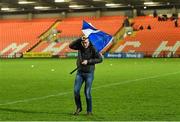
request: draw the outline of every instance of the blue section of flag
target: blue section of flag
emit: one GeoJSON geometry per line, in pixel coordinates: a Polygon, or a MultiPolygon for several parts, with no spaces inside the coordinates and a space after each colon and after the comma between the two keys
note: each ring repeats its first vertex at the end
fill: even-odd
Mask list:
{"type": "Polygon", "coordinates": [[[91,42],[98,52],[100,52],[107,46],[111,43],[112,43],[112,41],[113,37],[110,35],[104,32],[97,29],[90,24],[85,21],[83,21],[82,32],[83,30],[84,35],[88,37],[88,38],[91,42]]]}
{"type": "Polygon", "coordinates": [[[81,29],[88,29],[97,30],[97,29],[90,25],[90,24],[83,20],[83,28],[81,29]]]}

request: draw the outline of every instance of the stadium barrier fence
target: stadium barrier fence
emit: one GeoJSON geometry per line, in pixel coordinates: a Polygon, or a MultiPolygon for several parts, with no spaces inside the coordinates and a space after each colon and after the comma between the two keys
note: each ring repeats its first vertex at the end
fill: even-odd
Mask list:
{"type": "MultiPolygon", "coordinates": [[[[112,53],[108,53],[108,52],[103,54],[105,58],[180,58],[180,51],[173,52],[165,51],[157,52],[151,51],[153,52],[147,51],[143,51],[141,52],[136,52],[132,53],[126,52],[112,53]],[[153,54],[157,54],[158,55],[153,55],[153,54]]],[[[46,52],[32,52],[24,53],[18,52],[20,53],[16,53],[12,55],[0,55],[1,60],[2,59],[11,58],[13,59],[18,58],[73,58],[77,57],[78,53],[76,52],[69,52],[65,53],[67,52],[60,53],[57,55],[53,55],[52,53],[46,52]]]]}

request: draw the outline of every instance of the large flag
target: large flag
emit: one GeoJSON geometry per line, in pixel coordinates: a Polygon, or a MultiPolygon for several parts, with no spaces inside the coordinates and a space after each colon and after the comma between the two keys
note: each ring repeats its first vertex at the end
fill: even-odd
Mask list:
{"type": "Polygon", "coordinates": [[[95,28],[91,23],[87,23],[86,21],[83,21],[82,31],[87,38],[88,36],[88,38],[96,49],[97,49],[98,53],[99,52],[105,51],[103,50],[105,49],[112,44],[113,37],[110,35],[102,31],[95,28]]]}

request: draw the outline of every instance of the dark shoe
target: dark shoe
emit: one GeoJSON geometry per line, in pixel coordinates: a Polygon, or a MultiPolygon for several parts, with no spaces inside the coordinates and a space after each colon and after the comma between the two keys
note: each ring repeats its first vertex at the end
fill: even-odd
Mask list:
{"type": "Polygon", "coordinates": [[[73,115],[79,115],[79,114],[82,110],[82,108],[77,108],[73,115]]]}
{"type": "Polygon", "coordinates": [[[87,115],[88,116],[92,116],[93,115],[92,112],[87,112],[86,116],[87,115]]]}

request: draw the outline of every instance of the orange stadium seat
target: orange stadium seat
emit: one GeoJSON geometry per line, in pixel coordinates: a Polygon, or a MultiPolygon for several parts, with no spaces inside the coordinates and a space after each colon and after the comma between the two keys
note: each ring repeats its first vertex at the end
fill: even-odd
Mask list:
{"type": "Polygon", "coordinates": [[[134,23],[133,27],[137,30],[141,25],[145,28],[143,30],[137,31],[136,35],[130,36],[126,36],[123,40],[118,42],[112,49],[112,52],[143,52],[145,55],[150,56],[157,54],[158,57],[162,56],[165,51],[167,55],[172,49],[172,51],[176,50],[176,53],[174,53],[180,55],[180,28],[176,28],[174,25],[174,22],[169,20],[160,22],[155,18],[147,16],[142,16],[144,17],[138,17],[134,18],[133,23],[134,23]],[[146,29],[149,24],[152,28],[153,29],[149,30],[146,29]],[[159,49],[161,52],[158,54],[159,49]],[[161,45],[164,44],[164,46],[161,45]],[[177,49],[177,50],[175,49],[176,47],[177,49]],[[161,51],[160,49],[161,47],[161,51]]]}
{"type": "MultiPolygon", "coordinates": [[[[171,47],[175,45],[179,40],[180,43],[180,35],[179,33],[180,31],[174,30],[175,31],[170,30],[166,31],[168,30],[157,30],[159,31],[153,30],[154,31],[143,30],[145,31],[141,31],[137,32],[136,36],[134,37],[127,36],[124,40],[119,42],[118,46],[116,46],[115,52],[129,52],[133,50],[135,52],[142,52],[146,55],[151,55],[151,56],[156,52],[158,48],[161,44],[162,43],[167,41],[168,43],[164,46],[168,47],[171,46],[171,47]],[[131,45],[126,46],[122,49],[120,50],[119,51],[120,47],[124,46],[124,45],[129,43],[130,42],[136,42],[140,43],[140,45],[136,47],[137,46],[131,45]]],[[[180,48],[178,48],[176,54],[180,54],[180,48]]],[[[167,52],[169,52],[168,50],[167,52]]]]}
{"type": "Polygon", "coordinates": [[[39,41],[38,36],[48,29],[55,21],[57,19],[35,19],[33,20],[1,20],[0,23],[0,32],[1,30],[0,41],[1,44],[0,49],[1,55],[14,55],[14,53],[21,53],[26,51],[32,47],[39,41]],[[20,45],[22,46],[24,43],[24,47],[22,47],[22,49],[13,52],[13,50],[12,48],[16,47],[20,45]],[[7,46],[11,46],[11,49],[10,48],[8,52],[7,46]],[[13,46],[14,44],[14,47],[13,46]]]}
{"type": "MultiPolygon", "coordinates": [[[[1,20],[0,23],[0,30],[2,31],[1,36],[1,45],[0,49],[1,55],[14,55],[14,53],[22,53],[27,51],[33,47],[34,48],[30,51],[33,52],[42,52],[47,50],[45,49],[51,46],[51,42],[40,42],[43,41],[38,38],[38,37],[50,27],[57,19],[35,19],[31,20],[1,20]],[[21,49],[14,51],[13,51],[13,47],[18,47],[21,49]],[[11,46],[11,49],[5,49],[9,47],[7,46],[11,46]]],[[[88,22],[92,23],[95,27],[112,35],[114,35],[122,28],[125,17],[123,16],[107,16],[105,17],[98,17],[100,18],[92,17],[73,17],[62,19],[62,20],[56,28],[61,31],[59,38],[61,39],[63,38],[68,39],[61,42],[56,43],[52,42],[53,43],[52,50],[56,48],[60,48],[58,54],[70,52],[75,52],[68,47],[68,46],[70,42],[71,41],[81,36],[82,34],[81,27],[82,29],[82,21],[85,20],[88,22]]]]}
{"type": "Polygon", "coordinates": [[[124,19],[124,17],[122,16],[109,16],[107,17],[103,17],[97,18],[93,17],[89,18],[91,17],[74,17],[65,19],[61,22],[57,28],[62,31],[61,36],[62,37],[66,36],[70,37],[75,36],[80,37],[78,36],[82,35],[81,29],[82,27],[82,20],[85,20],[91,23],[96,27],[101,30],[106,32],[112,35],[114,35],[122,26],[124,19]]]}
{"type": "MultiPolygon", "coordinates": [[[[79,38],[82,34],[81,27],[82,29],[82,21],[85,20],[88,22],[92,23],[95,27],[112,35],[113,35],[122,27],[123,23],[123,21],[125,17],[121,16],[109,16],[107,17],[102,17],[98,18],[92,17],[74,17],[63,19],[57,27],[57,29],[61,31],[60,35],[59,36],[60,40],[62,38],[66,38],[68,39],[63,41],[65,42],[60,42],[53,46],[52,48],[56,48],[58,47],[65,46],[60,50],[59,50],[58,54],[71,52],[75,52],[73,50],[69,49],[68,44],[69,43],[75,38],[79,38]]],[[[42,46],[41,44],[39,45],[34,49],[32,51],[36,52],[37,51],[42,51],[50,45],[52,44],[50,43],[42,43],[42,46]]]]}

